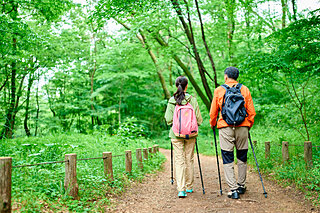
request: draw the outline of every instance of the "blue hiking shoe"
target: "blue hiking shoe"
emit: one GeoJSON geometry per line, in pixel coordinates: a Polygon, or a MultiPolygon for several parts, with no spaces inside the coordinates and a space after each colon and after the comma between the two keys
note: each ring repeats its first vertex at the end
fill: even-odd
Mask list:
{"type": "Polygon", "coordinates": [[[193,189],[187,189],[186,192],[189,193],[193,193],[193,189]]]}
{"type": "Polygon", "coordinates": [[[187,195],[185,191],[179,191],[178,196],[180,198],[185,198],[187,195]]]}

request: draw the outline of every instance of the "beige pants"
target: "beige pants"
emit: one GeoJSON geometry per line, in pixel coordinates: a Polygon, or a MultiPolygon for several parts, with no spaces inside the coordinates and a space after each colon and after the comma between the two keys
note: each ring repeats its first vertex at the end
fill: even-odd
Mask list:
{"type": "Polygon", "coordinates": [[[231,190],[237,189],[238,187],[234,172],[234,146],[236,146],[237,155],[238,175],[238,184],[244,185],[246,180],[247,162],[248,140],[248,127],[226,127],[219,129],[219,137],[223,162],[225,178],[227,183],[231,190]]]}
{"type": "Polygon", "coordinates": [[[194,176],[194,151],[195,143],[196,139],[194,138],[192,139],[171,139],[173,145],[174,151],[174,161],[176,178],[177,186],[177,190],[180,191],[184,191],[187,189],[191,189],[193,188],[194,176]]]}

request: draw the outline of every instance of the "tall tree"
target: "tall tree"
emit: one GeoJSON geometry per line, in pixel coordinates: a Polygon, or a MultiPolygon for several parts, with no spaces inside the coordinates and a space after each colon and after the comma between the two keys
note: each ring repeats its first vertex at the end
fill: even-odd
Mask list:
{"type": "Polygon", "coordinates": [[[37,20],[41,20],[43,23],[44,19],[49,21],[57,18],[72,5],[67,1],[60,0],[55,2],[41,2],[35,1],[31,2],[27,1],[23,2],[10,0],[9,2],[2,4],[2,17],[6,17],[1,20],[6,28],[5,33],[1,35],[3,40],[11,44],[6,47],[10,51],[7,51],[8,60],[6,66],[11,68],[10,80],[10,84],[6,84],[10,93],[10,103],[6,111],[5,122],[0,137],[3,138],[12,138],[15,125],[15,121],[16,115],[21,108],[19,101],[23,92],[22,90],[25,77],[28,71],[26,61],[29,57],[28,52],[34,48],[32,45],[33,42],[31,38],[37,37],[28,24],[37,20]],[[29,20],[21,19],[21,16],[29,16],[29,20]]]}

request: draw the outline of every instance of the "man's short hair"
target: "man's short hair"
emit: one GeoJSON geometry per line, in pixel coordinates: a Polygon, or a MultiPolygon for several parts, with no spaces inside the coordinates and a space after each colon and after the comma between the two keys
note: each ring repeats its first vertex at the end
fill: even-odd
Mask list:
{"type": "Polygon", "coordinates": [[[231,79],[237,80],[237,79],[239,75],[239,70],[237,68],[233,67],[227,67],[224,72],[228,77],[229,78],[233,78],[231,79]]]}

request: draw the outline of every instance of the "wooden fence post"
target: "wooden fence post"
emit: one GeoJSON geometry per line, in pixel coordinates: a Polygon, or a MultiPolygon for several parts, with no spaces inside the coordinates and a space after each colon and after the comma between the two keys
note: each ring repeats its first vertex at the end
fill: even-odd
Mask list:
{"type": "Polygon", "coordinates": [[[146,160],[148,160],[148,149],[147,148],[143,148],[143,158],[146,160]]]}
{"type": "Polygon", "coordinates": [[[159,145],[156,145],[156,152],[159,152],[159,145]]]}
{"type": "Polygon", "coordinates": [[[254,139],[253,144],[256,148],[257,144],[257,141],[255,140],[254,139]]]}
{"type": "Polygon", "coordinates": [[[143,167],[142,156],[141,148],[137,148],[139,149],[136,149],[136,157],[138,165],[138,166],[142,171],[143,167]]]}
{"type": "Polygon", "coordinates": [[[12,158],[10,157],[0,157],[0,213],[11,213],[11,196],[12,178],[12,158]]]}
{"type": "Polygon", "coordinates": [[[289,143],[287,141],[283,141],[282,144],[282,155],[283,163],[287,162],[289,159],[289,143]]]}
{"type": "Polygon", "coordinates": [[[152,147],[148,147],[148,151],[151,155],[152,153],[152,147]]]}
{"type": "Polygon", "coordinates": [[[114,180],[113,177],[112,159],[112,152],[103,152],[103,157],[104,169],[104,173],[108,180],[112,181],[114,180]]]}
{"type": "Polygon", "coordinates": [[[65,190],[69,192],[68,194],[74,198],[75,199],[79,199],[78,192],[78,186],[77,179],[76,168],[77,154],[66,154],[65,157],[65,177],[64,184],[65,190]]]}
{"type": "Polygon", "coordinates": [[[126,152],[125,150],[125,162],[126,172],[131,173],[132,169],[132,155],[131,150],[127,150],[126,152]]]}
{"type": "Polygon", "coordinates": [[[270,157],[270,142],[268,141],[266,142],[265,143],[265,157],[266,159],[270,157]]]}
{"type": "Polygon", "coordinates": [[[155,155],[157,151],[156,145],[153,145],[153,151],[152,151],[155,155]]]}
{"type": "Polygon", "coordinates": [[[304,144],[304,158],[306,165],[307,168],[311,168],[313,166],[312,157],[312,145],[311,141],[305,141],[304,144]]]}

